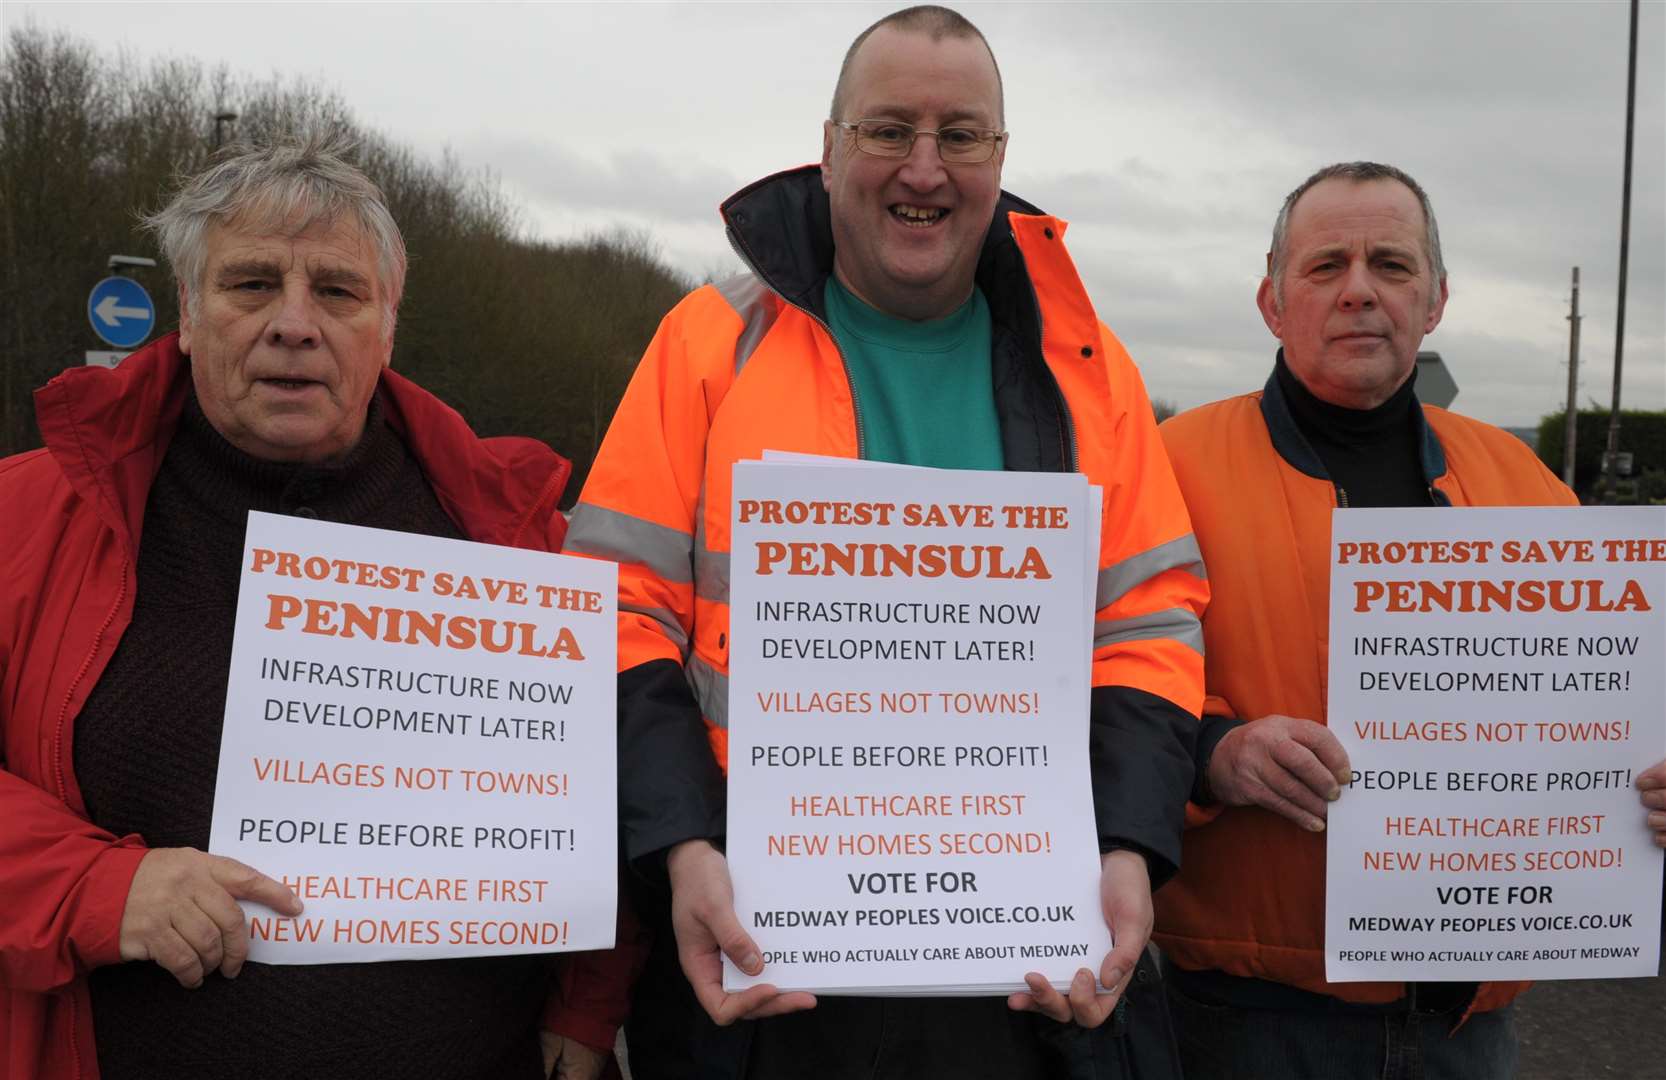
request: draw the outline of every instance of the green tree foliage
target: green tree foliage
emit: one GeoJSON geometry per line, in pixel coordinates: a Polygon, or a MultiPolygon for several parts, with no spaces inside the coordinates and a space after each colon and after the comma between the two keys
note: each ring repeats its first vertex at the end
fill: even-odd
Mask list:
{"type": "MultiPolygon", "coordinates": [[[[410,267],[396,335],[394,366],[460,410],[481,434],[523,434],[542,439],[575,462],[568,500],[575,496],[630,374],[662,315],[693,284],[664,265],[647,235],[615,231],[566,245],[531,240],[515,207],[489,175],[448,155],[434,162],[361,127],[340,95],[306,82],[244,81],[190,59],[152,62],[104,58],[83,41],[25,25],[9,33],[0,62],[0,429],[0,455],[40,445],[29,393],[93,348],[102,348],[87,324],[84,300],[113,253],[162,258],[138,217],[164,203],[179,179],[206,166],[214,151],[216,113],[236,111],[235,138],[248,142],[305,130],[343,130],[357,139],[356,161],[382,187],[408,244],[410,267]]],[[[168,267],[135,273],[157,301],[159,332],[177,325],[177,293],[168,267]]]]}
{"type": "MultiPolygon", "coordinates": [[[[1620,450],[1633,453],[1633,476],[1640,478],[1649,470],[1666,470],[1666,411],[1622,410],[1620,414],[1620,450]]],[[[1589,502],[1600,480],[1602,455],[1606,447],[1610,410],[1589,409],[1576,413],[1575,492],[1589,502]]],[[[1537,444],[1539,457],[1551,471],[1561,477],[1565,458],[1565,410],[1542,417],[1537,444]]]]}

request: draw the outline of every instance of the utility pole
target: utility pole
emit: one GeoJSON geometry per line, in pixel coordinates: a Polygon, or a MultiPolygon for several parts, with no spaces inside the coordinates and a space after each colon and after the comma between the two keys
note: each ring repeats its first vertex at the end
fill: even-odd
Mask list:
{"type": "Polygon", "coordinates": [[[1571,490],[1575,485],[1575,460],[1577,437],[1577,376],[1579,357],[1579,338],[1581,317],[1579,311],[1579,269],[1576,265],[1572,271],[1572,289],[1571,312],[1567,318],[1570,322],[1570,338],[1568,368],[1568,385],[1565,418],[1565,437],[1563,481],[1571,490]]]}
{"type": "Polygon", "coordinates": [[[1639,0],[1631,0],[1626,133],[1622,206],[1622,216],[1612,401],[1606,448],[1603,460],[1602,501],[1607,502],[1614,494],[1614,476],[1617,470],[1621,398],[1621,379],[1627,282],[1635,101],[1635,89],[1639,0]]]}

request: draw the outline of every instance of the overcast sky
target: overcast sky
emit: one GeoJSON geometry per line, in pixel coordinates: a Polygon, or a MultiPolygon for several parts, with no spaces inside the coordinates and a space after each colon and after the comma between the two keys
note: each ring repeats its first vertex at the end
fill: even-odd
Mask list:
{"type": "MultiPolygon", "coordinates": [[[[1456,409],[1501,425],[1531,424],[1565,398],[1570,268],[1582,267],[1582,404],[1611,400],[1624,143],[1627,5],[1587,0],[1569,3],[1275,3],[959,4],[988,36],[1005,75],[1010,145],[1003,186],[1073,223],[1067,240],[1098,309],[1139,361],[1152,394],[1186,407],[1260,386],[1274,351],[1253,299],[1274,214],[1284,195],[1320,164],[1363,157],[1401,165],[1428,188],[1439,217],[1452,294],[1443,323],[1423,346],[1441,351],[1460,386],[1456,409]]],[[[364,122],[432,156],[450,150],[497,173],[536,234],[557,240],[625,225],[649,230],[668,261],[697,276],[734,267],[715,209],[730,192],[766,173],[814,160],[838,62],[853,35],[898,4],[654,4],[650,5],[42,4],[6,0],[0,20],[30,19],[142,57],[192,56],[251,76],[302,75],[339,90],[364,122]]],[[[1623,405],[1666,409],[1666,4],[1642,4],[1623,405]]]]}

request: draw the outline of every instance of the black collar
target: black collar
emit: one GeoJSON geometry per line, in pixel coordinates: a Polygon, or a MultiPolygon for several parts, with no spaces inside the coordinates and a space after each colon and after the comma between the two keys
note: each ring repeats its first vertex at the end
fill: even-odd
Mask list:
{"type": "MultiPolygon", "coordinates": [[[[1284,364],[1283,353],[1280,348],[1275,361],[1275,369],[1269,376],[1263,390],[1261,409],[1274,448],[1288,464],[1310,477],[1327,481],[1331,479],[1319,457],[1296,423],[1284,390],[1278,377],[1277,367],[1284,364]]],[[[1445,475],[1448,468],[1443,448],[1430,426],[1413,390],[1410,403],[1411,419],[1418,445],[1419,458],[1425,481],[1432,489],[1435,480],[1445,475]]],[[[1437,498],[1445,499],[1437,490],[1437,498]]]]}

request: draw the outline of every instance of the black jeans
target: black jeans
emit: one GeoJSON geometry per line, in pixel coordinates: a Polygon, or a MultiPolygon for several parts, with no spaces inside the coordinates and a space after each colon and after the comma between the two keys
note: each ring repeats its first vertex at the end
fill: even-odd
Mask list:
{"type": "Polygon", "coordinates": [[[1475,1014],[1454,1032],[1463,1012],[1463,1004],[1426,1009],[1409,1000],[1378,1007],[1308,1009],[1300,1008],[1254,1008],[1201,1000],[1187,993],[1184,979],[1170,974],[1167,990],[1186,1080],[1508,1080],[1515,1075],[1518,1053],[1512,1009],[1475,1014]]]}

